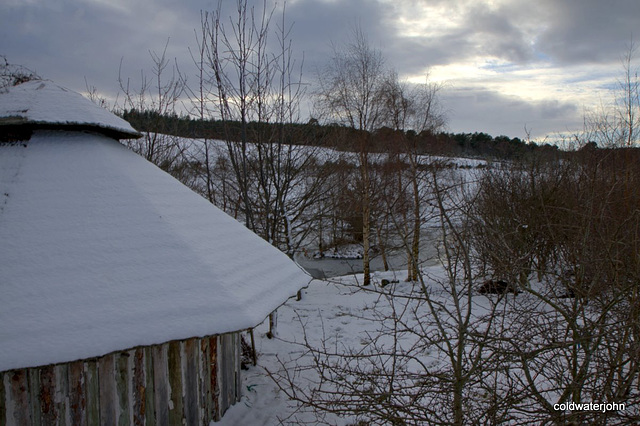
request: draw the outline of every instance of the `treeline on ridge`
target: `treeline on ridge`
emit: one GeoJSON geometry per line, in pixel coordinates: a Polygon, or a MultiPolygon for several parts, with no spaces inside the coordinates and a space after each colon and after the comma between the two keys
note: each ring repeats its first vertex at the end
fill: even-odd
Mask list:
{"type": "MultiPolygon", "coordinates": [[[[386,127],[382,127],[366,137],[369,152],[403,151],[407,140],[419,154],[507,159],[519,158],[533,153],[550,155],[558,152],[558,146],[547,144],[541,145],[502,135],[495,137],[482,132],[466,133],[429,132],[425,131],[420,133],[410,130],[404,132],[386,127]]],[[[368,132],[336,124],[323,125],[313,118],[306,123],[285,123],[251,122],[247,123],[248,140],[252,142],[281,142],[285,144],[292,144],[327,147],[343,151],[357,151],[356,141],[362,141],[361,134],[368,132]]],[[[236,141],[242,140],[242,127],[239,121],[204,120],[193,119],[187,115],[161,115],[154,111],[141,111],[132,109],[123,111],[122,117],[138,130],[145,132],[154,132],[188,138],[203,138],[236,141]]]]}

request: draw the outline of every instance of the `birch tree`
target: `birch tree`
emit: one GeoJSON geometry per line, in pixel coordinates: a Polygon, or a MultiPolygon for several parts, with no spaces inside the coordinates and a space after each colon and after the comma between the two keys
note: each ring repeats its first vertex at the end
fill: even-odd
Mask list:
{"type": "Polygon", "coordinates": [[[316,95],[316,107],[322,117],[329,122],[337,122],[356,130],[357,138],[354,144],[357,150],[358,166],[360,177],[363,252],[363,268],[364,274],[363,285],[370,285],[370,280],[371,206],[370,155],[371,134],[381,122],[381,92],[385,75],[384,60],[381,52],[371,46],[366,36],[358,26],[352,29],[351,39],[345,45],[333,45],[333,54],[328,64],[319,77],[319,89],[316,95]]]}
{"type": "MultiPolygon", "coordinates": [[[[405,185],[409,187],[410,199],[410,216],[404,215],[403,222],[396,224],[403,228],[399,233],[402,237],[407,254],[408,273],[407,281],[418,281],[418,271],[421,225],[423,220],[421,207],[424,203],[424,189],[422,171],[427,165],[423,163],[425,158],[419,154],[416,137],[410,137],[407,130],[411,130],[415,134],[420,134],[424,132],[435,133],[441,130],[446,122],[446,116],[439,102],[438,94],[442,86],[429,81],[427,76],[424,83],[410,86],[406,83],[400,82],[396,73],[390,72],[383,86],[382,95],[384,120],[387,125],[391,127],[400,138],[397,143],[401,144],[400,149],[396,148],[389,151],[396,157],[395,161],[407,163],[408,168],[398,167],[398,194],[403,194],[405,185]]],[[[390,200],[395,204],[397,200],[390,200]]]]}

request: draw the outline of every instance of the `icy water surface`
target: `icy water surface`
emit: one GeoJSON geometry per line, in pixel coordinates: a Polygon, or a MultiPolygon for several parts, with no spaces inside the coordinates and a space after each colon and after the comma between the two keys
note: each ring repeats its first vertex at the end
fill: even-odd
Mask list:
{"type": "MultiPolygon", "coordinates": [[[[301,266],[314,278],[321,279],[360,273],[363,273],[362,259],[346,258],[340,259],[327,257],[315,259],[300,252],[295,255],[296,262],[301,266]]],[[[429,229],[422,231],[420,250],[420,260],[422,264],[432,265],[434,261],[437,262],[437,231],[429,229]]],[[[392,250],[387,253],[387,261],[391,270],[402,270],[407,268],[407,258],[406,251],[401,249],[392,250]]],[[[378,254],[372,257],[370,265],[372,272],[384,270],[384,266],[382,256],[378,254]]]]}

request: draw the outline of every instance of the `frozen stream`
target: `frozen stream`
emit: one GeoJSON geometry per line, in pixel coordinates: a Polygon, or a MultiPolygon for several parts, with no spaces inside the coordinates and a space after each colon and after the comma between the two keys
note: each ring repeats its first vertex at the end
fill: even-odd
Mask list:
{"type": "MultiPolygon", "coordinates": [[[[340,259],[325,257],[326,258],[316,259],[305,256],[301,251],[295,254],[295,261],[309,273],[313,278],[320,279],[359,273],[363,273],[362,259],[340,259]]],[[[429,229],[423,229],[421,234],[420,255],[420,263],[431,266],[437,262],[437,230],[429,229]]],[[[402,249],[397,249],[387,252],[387,259],[390,270],[401,271],[407,269],[407,258],[406,251],[402,249]]],[[[382,256],[378,254],[372,257],[370,265],[372,272],[384,270],[383,265],[382,256]]]]}

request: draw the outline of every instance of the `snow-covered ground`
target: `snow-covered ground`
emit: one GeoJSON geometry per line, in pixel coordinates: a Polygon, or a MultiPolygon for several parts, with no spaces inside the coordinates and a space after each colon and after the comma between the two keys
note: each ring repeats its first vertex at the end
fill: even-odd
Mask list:
{"type": "MultiPolygon", "coordinates": [[[[303,292],[302,300],[291,299],[278,309],[278,336],[273,339],[267,339],[268,323],[263,323],[255,329],[256,348],[258,353],[258,365],[243,373],[243,399],[229,409],[219,425],[280,425],[325,424],[348,426],[362,425],[362,419],[351,415],[342,417],[329,413],[318,414],[288,398],[269,375],[276,376],[285,389],[291,389],[283,378],[290,374],[299,390],[312,392],[318,383],[318,372],[313,369],[315,355],[322,361],[336,361],[323,358],[322,351],[349,354],[366,354],[387,353],[392,344],[419,356],[419,365],[404,365],[421,376],[414,385],[422,380],[431,380],[426,388],[436,396],[420,396],[421,401],[409,409],[421,410],[425,404],[443,404],[439,380],[450,367],[447,357],[437,343],[424,341],[420,335],[434,337],[435,323],[428,321],[428,307],[412,298],[421,294],[420,284],[404,281],[405,272],[375,272],[372,287],[361,287],[362,275],[358,274],[323,280],[314,280],[303,292]],[[394,315],[402,318],[401,322],[394,323],[388,319],[394,315]],[[381,287],[383,279],[392,283],[381,287]],[[393,332],[398,336],[395,342],[392,337],[393,332]]],[[[502,297],[480,295],[474,290],[472,299],[458,298],[464,306],[468,299],[472,307],[471,321],[476,331],[482,330],[489,315],[495,319],[494,327],[505,327],[503,336],[513,338],[517,345],[525,346],[546,345],[547,333],[557,331],[556,344],[565,339],[563,321],[557,321],[557,329],[548,322],[557,317],[533,293],[502,297]],[[530,311],[540,313],[540,324],[517,318],[530,311]]],[[[495,423],[479,411],[487,408],[487,391],[473,386],[465,394],[465,409],[478,409],[478,418],[472,412],[466,420],[472,423],[493,424],[537,424],[547,422],[553,414],[540,412],[541,402],[520,394],[516,399],[499,406],[501,411],[495,423]]],[[[556,380],[567,380],[564,356],[572,350],[570,345],[560,349],[559,356],[536,360],[542,364],[538,366],[530,365],[540,374],[534,380],[544,399],[552,405],[559,400],[562,387],[558,390],[556,380]]],[[[446,283],[446,270],[440,265],[433,263],[422,267],[430,297],[444,322],[453,309],[452,294],[437,283],[446,283]]],[[[345,372],[334,376],[340,381],[354,381],[354,392],[345,396],[345,400],[358,400],[363,395],[355,381],[362,380],[362,376],[345,372]]],[[[637,408],[630,404],[616,415],[629,415],[628,419],[611,416],[612,424],[631,424],[625,421],[638,418],[637,408]]],[[[504,382],[506,376],[502,370],[485,370],[481,367],[483,380],[504,382]]],[[[363,361],[357,368],[362,372],[372,367],[367,359],[337,360],[342,365],[363,361]]],[[[523,376],[522,367],[513,362],[506,374],[513,380],[523,376]]],[[[532,282],[532,291],[544,292],[543,283],[532,282]]],[[[605,396],[596,392],[594,402],[608,403],[605,396]]],[[[481,353],[483,359],[490,360],[496,355],[490,350],[481,353]]],[[[557,303],[567,307],[575,302],[558,298],[557,303]]],[[[526,394],[526,381],[514,386],[526,394]]],[[[410,424],[429,424],[415,419],[410,424]]],[[[582,348],[573,346],[581,358],[582,348]]],[[[328,391],[334,389],[336,384],[329,383],[328,391]]],[[[477,348],[468,353],[478,354],[477,348]]],[[[328,394],[319,393],[321,399],[328,394]]]]}
{"type": "MultiPolygon", "coordinates": [[[[288,398],[268,375],[267,371],[275,372],[281,367],[278,360],[287,361],[300,357],[304,352],[304,347],[291,342],[303,343],[305,331],[309,336],[335,336],[346,342],[355,342],[372,324],[366,321],[353,319],[375,301],[378,296],[374,293],[358,290],[357,281],[362,279],[362,275],[351,275],[329,281],[314,280],[303,292],[302,300],[291,299],[278,309],[278,336],[274,339],[267,339],[268,321],[255,328],[256,349],[258,353],[258,366],[243,372],[243,397],[241,402],[230,408],[218,424],[223,425],[261,425],[302,424],[315,421],[313,414],[306,411],[288,398]]],[[[347,425],[354,422],[333,416],[330,423],[338,425],[347,425]]]]}
{"type": "MultiPolygon", "coordinates": [[[[417,284],[404,282],[405,271],[396,272],[391,271],[373,273],[373,287],[365,288],[358,286],[362,281],[362,274],[337,277],[327,281],[315,280],[304,290],[302,300],[291,299],[278,309],[278,334],[276,339],[267,339],[268,321],[257,327],[254,332],[259,365],[243,372],[243,397],[241,402],[230,408],[218,425],[281,425],[315,424],[319,421],[311,411],[288,399],[269,376],[268,372],[276,373],[283,368],[281,362],[290,367],[309,363],[309,354],[302,344],[306,338],[315,345],[320,345],[323,339],[348,347],[364,346],[367,334],[375,334],[381,324],[377,321],[372,321],[368,313],[375,307],[384,309],[380,293],[408,294],[417,284]],[[393,282],[399,281],[381,289],[380,285],[383,279],[393,282]]],[[[328,414],[322,421],[334,425],[356,425],[355,418],[346,418],[328,414]]],[[[429,272],[438,275],[443,272],[441,266],[432,266],[429,272]]],[[[313,375],[299,380],[307,379],[313,375]]]]}

